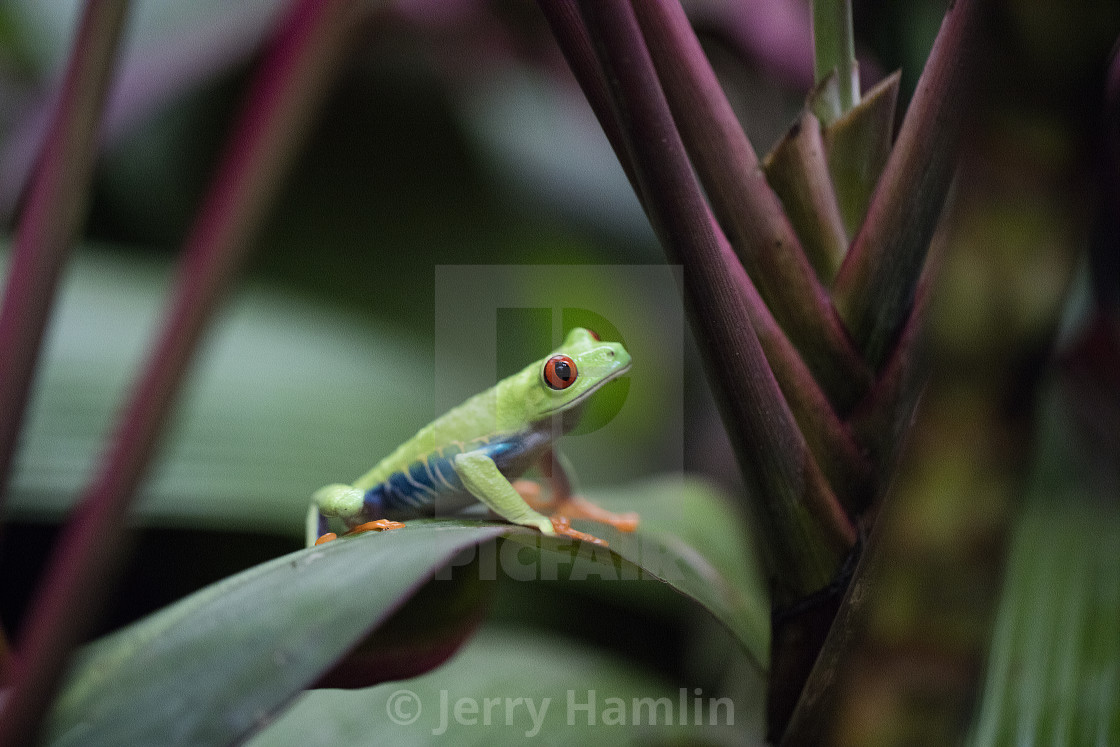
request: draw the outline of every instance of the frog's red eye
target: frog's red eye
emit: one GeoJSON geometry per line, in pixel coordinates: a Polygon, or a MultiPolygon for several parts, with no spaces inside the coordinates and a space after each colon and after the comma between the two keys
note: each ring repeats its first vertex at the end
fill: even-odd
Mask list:
{"type": "Polygon", "coordinates": [[[601,337],[600,336],[596,331],[589,329],[587,329],[588,333],[593,337],[593,339],[597,341],[601,341],[601,337]]]}
{"type": "Polygon", "coordinates": [[[577,370],[575,362],[569,357],[564,355],[557,355],[550,358],[545,362],[543,372],[544,380],[549,387],[555,390],[564,390],[573,384],[577,377],[577,370]]]}

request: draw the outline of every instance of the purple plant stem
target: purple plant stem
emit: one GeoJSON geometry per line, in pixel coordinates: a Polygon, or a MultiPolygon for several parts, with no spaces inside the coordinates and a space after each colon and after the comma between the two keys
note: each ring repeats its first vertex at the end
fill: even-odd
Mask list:
{"type": "Polygon", "coordinates": [[[752,324],[776,380],[816,462],[839,500],[849,515],[856,515],[856,508],[866,504],[872,488],[872,468],[848,425],[840,420],[832,406],[808,370],[804,362],[769,312],[725,237],[720,232],[713,216],[713,224],[728,273],[743,295],[752,324]]]}
{"type": "MultiPolygon", "coordinates": [[[[179,26],[161,38],[136,49],[124,49],[106,101],[99,141],[100,147],[112,146],[144,121],[196,88],[249,59],[259,50],[275,20],[275,9],[258,3],[233,4],[186,26],[179,26]]],[[[0,145],[0,221],[8,219],[25,185],[36,154],[42,147],[50,100],[45,96],[29,102],[0,145]]]]}
{"type": "MultiPolygon", "coordinates": [[[[839,420],[833,408],[765,304],[709,211],[709,220],[731,277],[739,287],[750,314],[752,323],[767,358],[799,426],[831,486],[838,491],[838,497],[847,506],[849,499],[860,503],[870,475],[870,467],[860,453],[847,426],[839,420]]],[[[644,201],[618,121],[612,108],[609,91],[575,0],[540,0],[540,5],[575,76],[591,105],[643,205],[644,201]]]]}
{"type": "Polygon", "coordinates": [[[621,128],[611,102],[611,93],[579,10],[578,0],[538,0],[538,4],[548,22],[561,50],[613,149],[639,200],[643,198],[621,128]]]}
{"type": "Polygon", "coordinates": [[[819,120],[806,108],[763,162],[767,180],[784,205],[785,211],[801,240],[805,252],[822,283],[831,283],[847,250],[848,240],[839,204],[828,167],[827,156],[819,120]]]}
{"type": "Polygon", "coordinates": [[[976,72],[971,69],[981,0],[956,0],[949,8],[868,209],[867,216],[837,276],[833,292],[837,308],[856,341],[876,369],[885,361],[913,305],[915,290],[954,170],[956,151],[968,105],[967,84],[976,72]]]}
{"type": "Polygon", "coordinates": [[[0,501],[2,505],[46,325],[55,298],[58,278],[86,212],[88,187],[91,177],[100,122],[129,0],[86,3],[49,128],[19,224],[0,316],[0,359],[4,368],[0,377],[0,501]]]}
{"type": "Polygon", "coordinates": [[[742,291],[728,271],[715,228],[662,90],[629,0],[583,0],[581,9],[612,91],[615,110],[652,223],[671,262],[683,264],[684,296],[726,426],[745,474],[759,488],[751,492],[758,530],[766,542],[767,563],[776,585],[774,591],[778,604],[790,601],[827,585],[854,541],[854,531],[821,474],[770,369],[753,328],[742,291]]]}
{"type": "Polygon", "coordinates": [[[819,281],[776,194],[768,184],[754,150],[727,99],[678,0],[647,0],[633,4],[678,127],[716,214],[759,293],[816,378],[838,408],[844,410],[871,385],[871,373],[849,339],[826,290],[819,281]]]}
{"type": "Polygon", "coordinates": [[[281,173],[291,161],[301,136],[324,93],[328,77],[343,52],[356,5],[348,0],[297,0],[282,21],[268,53],[257,72],[226,151],[185,246],[171,306],[158,343],[124,413],[118,433],[103,467],[58,542],[16,651],[14,687],[0,715],[0,745],[33,740],[69,654],[100,607],[123,552],[125,513],[150,461],[193,352],[234,271],[246,253],[250,235],[277,191],[281,173]]]}

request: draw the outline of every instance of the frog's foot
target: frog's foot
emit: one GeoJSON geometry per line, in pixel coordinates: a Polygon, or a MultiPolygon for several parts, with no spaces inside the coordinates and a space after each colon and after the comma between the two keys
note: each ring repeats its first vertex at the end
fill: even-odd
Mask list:
{"type": "Polygon", "coordinates": [[[583,519],[609,525],[621,532],[630,533],[637,529],[640,519],[639,514],[632,512],[617,514],[606,510],[579,496],[569,496],[568,498],[549,504],[543,504],[533,505],[533,501],[526,501],[537,510],[549,513],[554,517],[566,517],[570,519],[583,519]]]}
{"type": "Polygon", "coordinates": [[[406,524],[386,519],[379,519],[372,521],[363,523],[352,528],[345,534],[349,535],[353,535],[371,531],[385,531],[403,528],[406,524]]]}
{"type": "Polygon", "coordinates": [[[568,537],[604,547],[610,546],[607,541],[600,539],[590,534],[574,529],[570,526],[570,521],[567,517],[554,515],[550,517],[555,534],[568,537]]]}
{"type": "MultiPolygon", "coordinates": [[[[385,531],[399,529],[405,527],[404,523],[384,519],[380,519],[361,524],[352,528],[345,533],[346,536],[354,535],[370,531],[385,531]]],[[[327,532],[318,538],[313,544],[318,545],[323,544],[337,539],[337,534],[333,532],[327,532]]]]}

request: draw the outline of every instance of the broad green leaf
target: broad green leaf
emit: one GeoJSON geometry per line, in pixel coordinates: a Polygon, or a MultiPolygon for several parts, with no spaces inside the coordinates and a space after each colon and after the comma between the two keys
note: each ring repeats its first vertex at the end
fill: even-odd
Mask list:
{"type": "Polygon", "coordinates": [[[73,668],[48,722],[48,739],[53,744],[228,744],[258,727],[300,691],[311,684],[362,637],[415,592],[418,585],[463,547],[492,539],[504,530],[501,526],[455,526],[430,523],[424,526],[376,535],[362,535],[292,553],[222,581],[86,648],[73,668]]]}
{"type": "Polygon", "coordinates": [[[1093,453],[1052,400],[1043,409],[1043,437],[1028,503],[1012,538],[1002,596],[993,633],[986,681],[970,741],[972,745],[1035,744],[1120,744],[1120,504],[1116,502],[1115,481],[1115,454],[1103,470],[1093,463],[1093,453]]]}
{"type": "MultiPolygon", "coordinates": [[[[762,572],[739,513],[733,509],[729,501],[706,484],[692,479],[661,478],[610,490],[586,491],[591,500],[614,511],[636,511],[642,516],[639,531],[634,535],[600,532],[611,544],[611,549],[646,572],[659,578],[704,607],[723,623],[745,646],[757,663],[764,669],[769,661],[769,598],[762,572]]],[[[598,527],[582,525],[588,531],[597,532],[598,527]]]]}
{"type": "MultiPolygon", "coordinates": [[[[252,286],[236,291],[199,354],[149,481],[143,486],[133,516],[147,524],[258,530],[301,537],[308,496],[323,484],[354,479],[437,416],[432,339],[403,335],[274,289],[252,286]]],[[[116,255],[103,248],[98,254],[80,252],[73,258],[63,282],[16,461],[12,489],[3,509],[13,518],[56,520],[65,514],[90,478],[160,320],[171,269],[166,263],[116,255]]],[[[657,450],[681,437],[680,360],[670,356],[661,332],[630,333],[643,348],[631,350],[648,363],[632,379],[622,412],[607,430],[564,438],[564,448],[584,480],[629,479],[660,466],[657,450]]],[[[614,317],[647,320],[653,310],[637,300],[614,317]]],[[[495,383],[492,369],[467,381],[467,396],[495,383]]],[[[600,299],[614,295],[617,286],[604,281],[594,289],[581,288],[580,294],[600,299]]]]}
{"type": "MultiPolygon", "coordinates": [[[[419,584],[442,567],[436,578],[458,578],[469,563],[471,577],[491,580],[503,576],[526,580],[661,579],[705,608],[733,634],[756,663],[766,661],[768,603],[739,520],[727,502],[703,484],[672,478],[590,496],[609,508],[641,510],[642,530],[627,537],[589,525],[580,525],[611,540],[612,550],[542,535],[522,527],[457,519],[416,520],[402,530],[362,535],[299,551],[249,570],[203,590],[154,615],[87,647],[74,667],[49,724],[53,741],[93,744],[188,741],[227,742],[253,732],[299,692],[313,683],[414,593],[419,584]],[[500,536],[508,540],[498,545],[488,541],[500,536]]],[[[395,652],[391,637],[373,649],[389,657],[395,652]]],[[[435,625],[435,635],[449,636],[448,626],[435,625]]]]}
{"type": "Polygon", "coordinates": [[[512,628],[485,628],[451,663],[434,672],[406,682],[390,683],[359,691],[320,690],[307,694],[288,712],[249,743],[255,747],[278,745],[455,744],[523,744],[527,741],[549,744],[763,744],[763,684],[756,674],[750,677],[754,692],[716,693],[698,683],[672,684],[610,656],[559,638],[512,628]]]}
{"type": "MultiPolygon", "coordinates": [[[[144,522],[228,528],[247,527],[300,535],[309,494],[323,483],[352,478],[410,436],[432,416],[431,363],[423,357],[430,343],[374,331],[357,320],[260,287],[239,291],[216,323],[189,382],[164,446],[136,510],[144,522]]],[[[170,274],[170,265],[105,254],[80,253],[72,260],[62,287],[16,461],[13,484],[4,510],[17,517],[55,518],[65,513],[88,481],[160,318],[170,274]]]]}

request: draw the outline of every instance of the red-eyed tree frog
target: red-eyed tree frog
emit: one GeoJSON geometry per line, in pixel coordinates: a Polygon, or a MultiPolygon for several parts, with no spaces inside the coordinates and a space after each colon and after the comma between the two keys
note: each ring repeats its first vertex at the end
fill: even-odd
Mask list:
{"type": "Polygon", "coordinates": [[[553,448],[553,442],[576,425],[589,398],[605,384],[630,370],[631,357],[620,343],[604,342],[588,329],[574,328],[554,352],[461,404],[428,425],[352,484],[331,484],[314,493],[307,520],[308,545],[335,539],[336,534],[328,531],[328,519],[338,519],[352,532],[393,529],[405,526],[396,520],[453,513],[478,501],[509,522],[538,529],[544,535],[558,534],[606,545],[604,541],[570,527],[570,518],[582,518],[608,524],[622,531],[634,531],[639,520],[637,514],[614,514],[571,494],[571,481],[564,461],[553,448]],[[540,500],[540,488],[534,481],[516,480],[535,464],[551,482],[551,496],[548,502],[540,500]]]}

